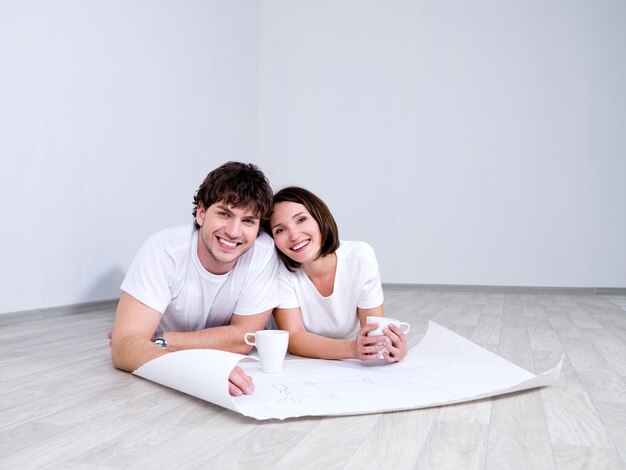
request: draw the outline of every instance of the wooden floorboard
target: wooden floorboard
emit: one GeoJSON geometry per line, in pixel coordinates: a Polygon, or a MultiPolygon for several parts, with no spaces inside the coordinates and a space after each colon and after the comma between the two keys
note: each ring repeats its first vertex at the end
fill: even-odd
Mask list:
{"type": "Polygon", "coordinates": [[[543,372],[565,354],[561,378],[551,387],[439,408],[357,416],[304,418],[281,421],[259,422],[112,368],[107,333],[113,324],[113,307],[39,317],[31,315],[0,322],[0,469],[127,469],[131,468],[336,469],[626,469],[626,296],[532,292],[438,289],[394,285],[385,287],[386,315],[412,323],[408,341],[413,347],[423,336],[431,319],[532,372],[543,372]]]}

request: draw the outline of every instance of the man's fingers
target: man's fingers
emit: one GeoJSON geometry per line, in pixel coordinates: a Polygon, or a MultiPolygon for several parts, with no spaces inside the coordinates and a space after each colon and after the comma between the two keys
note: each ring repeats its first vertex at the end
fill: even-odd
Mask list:
{"type": "Polygon", "coordinates": [[[243,394],[249,394],[253,393],[254,389],[252,378],[247,375],[240,367],[236,366],[231,373],[229,377],[229,393],[234,396],[240,396],[243,394]]]}
{"type": "Polygon", "coordinates": [[[236,397],[239,396],[241,396],[243,393],[239,388],[234,385],[229,381],[229,394],[236,397]]]}

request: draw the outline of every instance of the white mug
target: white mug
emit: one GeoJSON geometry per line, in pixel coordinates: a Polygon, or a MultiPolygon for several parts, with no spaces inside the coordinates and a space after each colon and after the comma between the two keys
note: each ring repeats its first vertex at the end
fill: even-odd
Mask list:
{"type": "Polygon", "coordinates": [[[253,333],[249,332],[244,335],[244,342],[249,345],[256,347],[261,361],[261,365],[263,373],[281,373],[284,360],[288,346],[289,336],[289,332],[284,330],[260,330],[253,333]],[[253,337],[254,341],[249,340],[248,337],[253,337]]]}
{"type": "MultiPolygon", "coordinates": [[[[374,336],[383,335],[383,330],[390,324],[397,326],[405,334],[410,331],[410,323],[402,322],[396,319],[382,317],[370,316],[366,317],[366,324],[378,324],[378,327],[374,330],[368,333],[368,336],[374,336]]],[[[393,344],[392,343],[391,339],[387,337],[386,340],[389,344],[393,344]]]]}

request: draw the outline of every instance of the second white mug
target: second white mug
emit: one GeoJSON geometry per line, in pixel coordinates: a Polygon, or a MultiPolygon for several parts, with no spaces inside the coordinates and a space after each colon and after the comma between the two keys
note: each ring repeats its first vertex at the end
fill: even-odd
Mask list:
{"type": "MultiPolygon", "coordinates": [[[[378,324],[378,327],[374,330],[368,333],[368,336],[374,336],[383,335],[383,330],[388,327],[389,324],[392,324],[398,327],[405,334],[410,331],[410,324],[396,319],[388,318],[384,317],[368,316],[366,319],[366,324],[378,324]]],[[[390,337],[385,340],[390,344],[392,344],[390,337]]]]}

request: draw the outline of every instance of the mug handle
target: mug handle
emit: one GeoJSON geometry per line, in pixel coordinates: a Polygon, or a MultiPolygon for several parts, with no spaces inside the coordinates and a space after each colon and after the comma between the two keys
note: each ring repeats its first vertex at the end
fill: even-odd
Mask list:
{"type": "Polygon", "coordinates": [[[257,334],[249,332],[244,335],[244,342],[249,345],[252,346],[256,346],[256,335],[257,334]],[[250,336],[254,337],[255,341],[255,342],[252,342],[248,340],[248,336],[250,336]]]}
{"type": "Polygon", "coordinates": [[[411,327],[409,323],[404,322],[400,322],[399,326],[401,330],[404,334],[407,334],[410,330],[411,327]],[[406,327],[406,329],[403,328],[406,327]]]}

